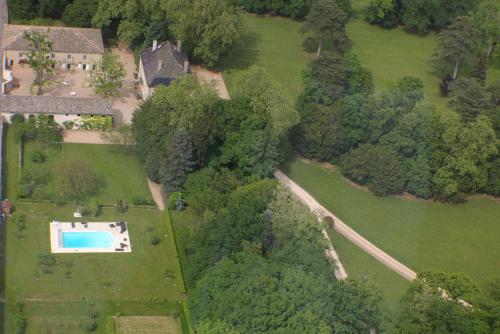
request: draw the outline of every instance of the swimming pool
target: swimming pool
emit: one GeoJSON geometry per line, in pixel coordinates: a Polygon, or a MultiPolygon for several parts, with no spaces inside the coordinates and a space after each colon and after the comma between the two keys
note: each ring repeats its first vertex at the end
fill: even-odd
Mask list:
{"type": "Polygon", "coordinates": [[[62,232],[63,248],[111,248],[113,245],[113,236],[108,232],[62,232]]]}

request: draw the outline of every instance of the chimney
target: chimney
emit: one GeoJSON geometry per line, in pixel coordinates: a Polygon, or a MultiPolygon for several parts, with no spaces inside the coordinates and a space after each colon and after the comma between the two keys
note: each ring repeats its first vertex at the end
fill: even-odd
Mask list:
{"type": "Polygon", "coordinates": [[[157,40],[153,40],[152,51],[156,50],[157,49],[158,41],[157,40]]]}
{"type": "Polygon", "coordinates": [[[189,66],[189,62],[186,60],[184,61],[184,65],[183,69],[184,67],[184,72],[187,73],[188,73],[189,66]]]}
{"type": "Polygon", "coordinates": [[[182,42],[181,40],[177,40],[176,47],[177,51],[180,52],[181,52],[182,42]]]}
{"type": "Polygon", "coordinates": [[[162,68],[163,64],[163,60],[159,60],[158,65],[157,72],[160,72],[162,68]]]}

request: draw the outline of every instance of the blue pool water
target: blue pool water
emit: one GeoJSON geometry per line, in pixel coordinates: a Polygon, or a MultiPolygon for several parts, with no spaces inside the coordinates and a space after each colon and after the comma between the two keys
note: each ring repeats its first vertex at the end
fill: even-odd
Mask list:
{"type": "Polygon", "coordinates": [[[63,248],[111,248],[113,243],[113,238],[111,234],[107,232],[63,232],[62,234],[63,248]]]}

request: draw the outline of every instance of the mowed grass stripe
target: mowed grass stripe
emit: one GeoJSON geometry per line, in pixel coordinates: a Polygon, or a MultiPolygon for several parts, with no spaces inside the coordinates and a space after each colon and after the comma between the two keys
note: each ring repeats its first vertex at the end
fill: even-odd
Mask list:
{"type": "Polygon", "coordinates": [[[429,201],[411,200],[394,197],[377,197],[369,192],[353,186],[341,176],[340,171],[323,167],[316,163],[308,163],[298,160],[291,164],[287,174],[327,208],[362,235],[395,258],[417,271],[436,269],[454,272],[464,272],[479,282],[483,282],[492,276],[500,274],[497,255],[500,254],[500,242],[498,244],[500,208],[498,202],[480,197],[476,197],[463,204],[454,205],[429,201]]]}

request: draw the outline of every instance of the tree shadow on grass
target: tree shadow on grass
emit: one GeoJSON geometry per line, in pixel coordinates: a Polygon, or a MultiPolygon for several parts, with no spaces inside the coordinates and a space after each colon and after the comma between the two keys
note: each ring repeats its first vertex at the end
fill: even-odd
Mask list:
{"type": "Polygon", "coordinates": [[[227,72],[235,70],[243,70],[248,68],[256,64],[259,58],[259,50],[258,45],[261,38],[261,34],[254,32],[245,31],[242,36],[240,42],[228,56],[222,58],[216,66],[214,70],[222,72],[227,72]]]}

